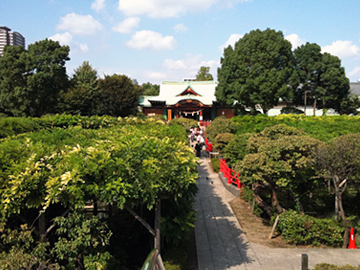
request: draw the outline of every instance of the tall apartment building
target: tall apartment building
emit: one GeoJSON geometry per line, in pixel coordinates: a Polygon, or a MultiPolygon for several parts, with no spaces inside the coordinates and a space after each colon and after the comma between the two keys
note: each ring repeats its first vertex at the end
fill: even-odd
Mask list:
{"type": "Polygon", "coordinates": [[[10,46],[16,46],[20,45],[24,47],[25,49],[25,39],[20,33],[12,31],[11,30],[10,28],[4,26],[0,26],[0,55],[3,55],[3,50],[5,45],[10,46]]]}

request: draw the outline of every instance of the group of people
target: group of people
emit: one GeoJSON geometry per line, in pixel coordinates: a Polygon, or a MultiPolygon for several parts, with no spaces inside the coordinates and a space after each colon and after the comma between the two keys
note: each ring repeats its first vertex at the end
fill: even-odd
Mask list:
{"type": "Polygon", "coordinates": [[[190,144],[191,144],[196,141],[196,143],[194,149],[195,149],[196,157],[201,157],[201,149],[202,151],[204,144],[205,146],[205,140],[204,133],[202,129],[196,129],[198,130],[192,129],[190,129],[191,133],[190,138],[190,144]]]}

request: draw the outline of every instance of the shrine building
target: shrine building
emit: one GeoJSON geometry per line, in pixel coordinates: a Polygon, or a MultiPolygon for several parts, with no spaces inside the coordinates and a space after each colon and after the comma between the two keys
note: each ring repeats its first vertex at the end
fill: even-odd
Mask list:
{"type": "Polygon", "coordinates": [[[202,81],[184,80],[179,82],[171,81],[163,81],[160,86],[160,91],[158,96],[142,96],[139,101],[139,105],[146,116],[163,115],[169,121],[172,119],[181,117],[190,118],[200,121],[210,121],[214,119],[218,116],[224,116],[229,119],[235,115],[232,107],[223,107],[216,101],[215,90],[218,82],[212,81],[202,81]]]}

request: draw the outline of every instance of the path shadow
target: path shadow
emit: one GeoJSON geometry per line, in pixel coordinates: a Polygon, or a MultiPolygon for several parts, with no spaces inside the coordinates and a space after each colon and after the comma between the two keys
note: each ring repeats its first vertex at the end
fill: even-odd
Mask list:
{"type": "Polygon", "coordinates": [[[242,230],[241,229],[235,216],[232,211],[228,202],[234,198],[224,187],[217,173],[214,173],[211,169],[206,158],[201,158],[198,168],[199,176],[197,183],[199,190],[196,196],[196,202],[194,206],[197,219],[195,225],[196,240],[199,270],[208,269],[220,270],[231,269],[249,269],[251,268],[262,269],[242,230]],[[249,267],[252,265],[259,267],[249,267]]]}

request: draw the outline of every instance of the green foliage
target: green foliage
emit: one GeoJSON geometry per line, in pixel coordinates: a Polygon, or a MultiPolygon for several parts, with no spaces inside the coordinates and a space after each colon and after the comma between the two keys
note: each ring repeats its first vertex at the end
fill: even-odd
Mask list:
{"type": "Polygon", "coordinates": [[[349,80],[346,76],[344,68],[341,66],[341,62],[339,58],[328,53],[321,53],[321,47],[314,43],[307,42],[306,44],[300,46],[293,51],[297,66],[297,77],[292,81],[295,91],[295,96],[294,100],[296,104],[308,104],[312,102],[314,108],[332,108],[339,112],[341,111],[341,102],[348,97],[350,89],[349,80]]]}
{"type": "Polygon", "coordinates": [[[307,135],[325,142],[329,142],[334,138],[350,133],[358,133],[360,126],[359,116],[338,115],[328,116],[311,117],[303,115],[296,115],[292,114],[286,115],[283,114],[275,117],[270,117],[262,115],[254,116],[236,116],[231,119],[238,126],[236,133],[239,134],[253,132],[260,132],[267,127],[283,124],[303,130],[307,135]]]}
{"type": "Polygon", "coordinates": [[[221,133],[216,136],[213,145],[214,151],[218,151],[221,152],[228,144],[234,137],[235,135],[231,133],[221,133]]]}
{"type": "MultiPolygon", "coordinates": [[[[187,234],[193,223],[195,215],[192,209],[194,195],[196,191],[197,163],[192,150],[187,144],[186,130],[180,125],[171,126],[160,124],[151,119],[139,120],[132,118],[122,118],[102,117],[91,118],[63,115],[46,117],[35,120],[47,128],[6,138],[0,141],[0,178],[1,182],[0,197],[0,212],[5,228],[12,228],[16,215],[25,216],[31,225],[40,226],[36,221],[41,211],[48,215],[62,215],[54,208],[80,210],[95,200],[121,209],[126,202],[129,207],[139,205],[152,209],[157,198],[166,194],[172,201],[163,200],[163,235],[166,243],[178,243],[187,234]]],[[[94,243],[100,243],[100,236],[95,233],[106,232],[100,229],[92,231],[91,227],[101,228],[91,217],[71,216],[54,220],[60,229],[58,237],[50,236],[56,248],[52,254],[57,257],[60,265],[84,263],[90,269],[101,269],[111,256],[104,249],[97,255],[86,246],[95,247],[94,243]]],[[[45,222],[45,230],[53,225],[50,221],[45,222]]],[[[35,239],[35,244],[40,239],[35,239]]]]}
{"type": "Polygon", "coordinates": [[[140,96],[142,93],[142,89],[134,85],[131,79],[124,75],[119,75],[115,74],[111,76],[105,76],[105,78],[99,80],[99,84],[100,92],[96,102],[97,105],[96,112],[99,115],[108,115],[117,117],[119,116],[123,117],[131,115],[135,115],[137,112],[138,101],[140,96]]]}
{"type": "Polygon", "coordinates": [[[0,59],[0,103],[3,110],[7,113],[17,116],[40,116],[49,113],[55,112],[60,92],[68,87],[68,79],[66,73],[65,62],[69,59],[69,46],[62,46],[57,42],[46,39],[29,45],[27,50],[19,46],[10,46],[5,49],[4,54],[0,59]]]}
{"type": "Polygon", "coordinates": [[[7,229],[3,231],[1,236],[2,244],[1,252],[0,257],[0,268],[6,270],[29,269],[45,269],[56,270],[60,269],[59,264],[51,262],[45,251],[48,247],[48,243],[35,243],[34,239],[32,235],[32,230],[29,229],[27,225],[21,225],[19,230],[13,230],[7,229]]]}
{"type": "Polygon", "coordinates": [[[172,125],[180,125],[184,126],[187,131],[188,131],[192,128],[194,128],[198,127],[198,121],[194,120],[195,119],[183,118],[174,118],[167,124],[172,125]]]}
{"type": "Polygon", "coordinates": [[[270,189],[276,203],[274,203],[278,212],[282,212],[282,208],[277,200],[276,195],[280,190],[285,190],[295,198],[300,192],[299,188],[306,183],[316,174],[313,165],[314,159],[313,154],[314,150],[321,142],[311,137],[301,135],[303,132],[294,128],[283,125],[279,125],[264,129],[261,133],[249,138],[247,145],[249,152],[240,163],[241,178],[243,183],[250,185],[251,184],[260,183],[270,189]]]}
{"type": "Polygon", "coordinates": [[[88,61],[84,61],[82,65],[74,70],[75,72],[71,81],[71,85],[70,89],[62,92],[61,97],[62,101],[60,105],[62,111],[72,114],[90,115],[94,115],[96,113],[95,108],[96,106],[95,101],[99,93],[98,82],[98,78],[97,71],[90,65],[88,61]]]}
{"type": "Polygon", "coordinates": [[[232,122],[230,119],[226,119],[226,118],[222,116],[214,119],[207,128],[206,131],[207,137],[209,141],[214,142],[215,138],[218,134],[225,133],[235,133],[237,129],[237,124],[232,122]]]}
{"type": "Polygon", "coordinates": [[[158,96],[159,94],[160,89],[160,85],[154,84],[152,84],[149,82],[145,83],[143,83],[142,86],[144,89],[142,95],[147,96],[158,96]]]}
{"type": "Polygon", "coordinates": [[[217,173],[220,172],[220,159],[218,158],[212,158],[211,160],[211,164],[213,171],[217,173]]]}
{"type": "Polygon", "coordinates": [[[210,67],[208,67],[202,66],[198,72],[196,76],[196,81],[211,81],[213,80],[213,76],[209,73],[210,67]]]}
{"type": "Polygon", "coordinates": [[[55,217],[54,222],[58,227],[56,233],[59,237],[52,251],[55,254],[58,261],[66,261],[67,263],[66,267],[69,267],[79,269],[106,269],[106,261],[110,259],[110,254],[105,251],[112,233],[108,229],[105,223],[94,216],[86,217],[84,213],[75,212],[66,217],[55,217]],[[92,257],[102,253],[101,258],[97,257],[95,262],[92,257]],[[85,258],[90,256],[90,258],[85,258]]]}
{"type": "Polygon", "coordinates": [[[322,264],[316,264],[314,269],[312,270],[360,270],[360,266],[357,267],[349,265],[345,265],[341,266],[330,264],[324,263],[320,263],[322,264]]]}
{"type": "Polygon", "coordinates": [[[250,137],[254,136],[254,134],[250,133],[244,133],[246,134],[241,134],[234,136],[228,144],[222,149],[222,153],[225,160],[227,160],[230,164],[234,164],[239,161],[242,160],[249,151],[247,147],[247,142],[250,137]]]}
{"type": "Polygon", "coordinates": [[[233,105],[234,102],[244,110],[249,107],[252,113],[256,113],[256,106],[260,105],[264,114],[278,103],[279,98],[287,99],[291,97],[292,92],[289,88],[289,81],[294,71],[294,62],[290,42],[285,39],[282,32],[269,29],[262,31],[256,29],[245,35],[235,43],[234,49],[230,46],[224,50],[224,55],[221,59],[221,66],[218,70],[218,77],[219,83],[215,91],[215,95],[218,101],[227,105],[233,105]]]}
{"type": "Polygon", "coordinates": [[[288,242],[292,244],[299,245],[309,245],[316,246],[325,245],[334,247],[338,247],[342,245],[343,239],[342,235],[344,231],[341,223],[338,223],[331,219],[320,219],[312,217],[307,215],[303,215],[299,214],[293,210],[290,210],[286,212],[281,214],[277,228],[281,233],[283,238],[288,242]]]}

